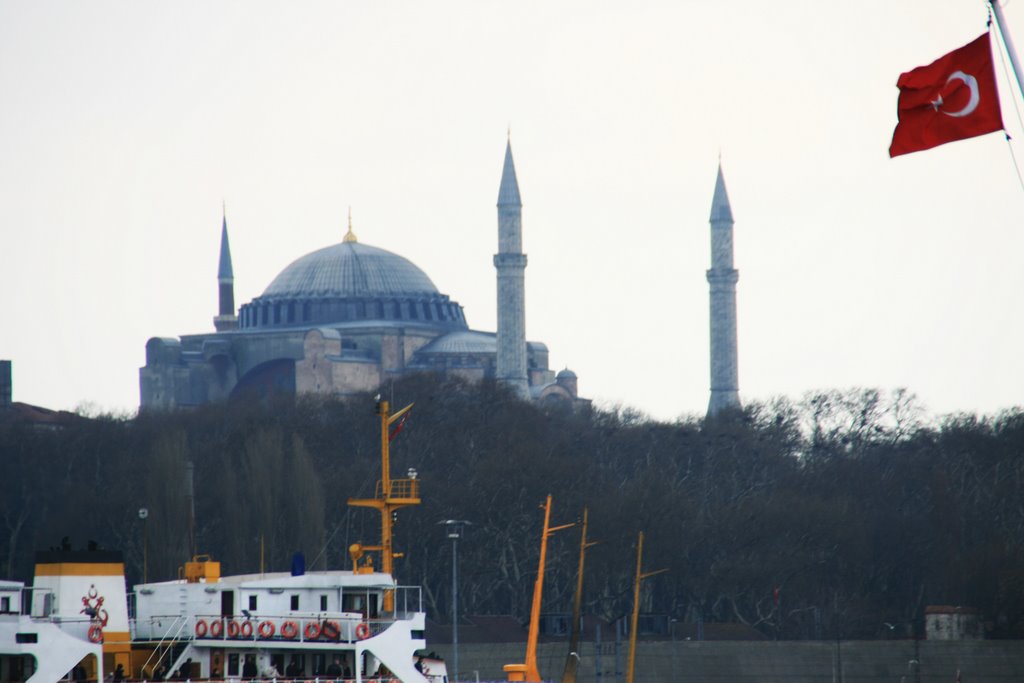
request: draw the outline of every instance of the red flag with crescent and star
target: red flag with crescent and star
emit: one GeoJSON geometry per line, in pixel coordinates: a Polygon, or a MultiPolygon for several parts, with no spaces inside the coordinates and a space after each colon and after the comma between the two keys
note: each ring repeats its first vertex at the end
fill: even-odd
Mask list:
{"type": "Polygon", "coordinates": [[[928,149],[950,142],[1002,130],[1003,126],[993,65],[989,34],[985,33],[970,43],[943,56],[927,66],[922,66],[900,75],[897,84],[899,89],[898,108],[898,121],[889,151],[890,157],[928,149]]]}

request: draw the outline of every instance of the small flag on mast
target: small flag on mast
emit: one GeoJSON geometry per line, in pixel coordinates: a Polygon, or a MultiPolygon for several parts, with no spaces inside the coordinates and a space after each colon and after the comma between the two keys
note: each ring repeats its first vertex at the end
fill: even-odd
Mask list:
{"type": "Polygon", "coordinates": [[[900,75],[897,85],[900,91],[898,101],[898,121],[889,151],[891,157],[924,150],[950,142],[990,133],[1003,129],[989,36],[988,32],[968,44],[945,55],[928,65],[919,67],[900,75]]]}

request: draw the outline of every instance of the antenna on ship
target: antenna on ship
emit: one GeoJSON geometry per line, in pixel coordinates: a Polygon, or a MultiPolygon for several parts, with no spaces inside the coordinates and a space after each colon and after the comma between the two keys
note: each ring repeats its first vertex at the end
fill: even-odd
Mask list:
{"type": "Polygon", "coordinates": [[[540,683],[541,679],[537,662],[537,644],[539,632],[539,625],[546,557],[547,541],[549,537],[558,531],[573,527],[575,523],[564,524],[556,527],[550,527],[550,516],[553,497],[549,494],[544,505],[540,506],[544,511],[544,523],[542,532],[538,570],[534,588],[525,660],[525,663],[506,664],[503,668],[507,675],[507,681],[531,683],[540,683]]]}
{"type": "MultiPolygon", "coordinates": [[[[409,405],[394,413],[390,413],[390,403],[377,395],[376,410],[381,426],[381,479],[377,482],[374,497],[365,499],[348,499],[348,506],[373,508],[380,512],[381,525],[380,544],[371,546],[357,543],[350,546],[349,551],[353,564],[353,572],[357,574],[367,574],[375,571],[371,555],[366,555],[367,551],[380,553],[381,571],[386,574],[393,575],[394,559],[404,555],[393,551],[393,525],[397,509],[420,504],[419,483],[416,471],[410,468],[405,479],[391,479],[390,466],[390,442],[398,433],[414,403],[409,405]],[[397,422],[397,426],[392,429],[392,425],[397,422]]],[[[386,591],[384,597],[384,611],[393,610],[393,591],[386,591]]]]}

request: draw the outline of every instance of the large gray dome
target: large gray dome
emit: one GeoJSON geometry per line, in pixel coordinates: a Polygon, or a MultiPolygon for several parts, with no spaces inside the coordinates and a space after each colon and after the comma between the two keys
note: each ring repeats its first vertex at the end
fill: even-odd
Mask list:
{"type": "Polygon", "coordinates": [[[467,329],[461,307],[439,291],[425,273],[407,259],[385,250],[356,242],[354,237],[345,241],[310,253],[291,263],[275,278],[261,295],[240,308],[239,327],[245,329],[302,326],[306,327],[339,324],[360,326],[385,324],[424,325],[446,331],[467,329]]]}
{"type": "Polygon", "coordinates": [[[347,241],[314,251],[292,262],[274,279],[262,294],[264,298],[329,297],[425,296],[438,294],[438,290],[428,276],[410,261],[390,251],[352,241],[347,241]]]}

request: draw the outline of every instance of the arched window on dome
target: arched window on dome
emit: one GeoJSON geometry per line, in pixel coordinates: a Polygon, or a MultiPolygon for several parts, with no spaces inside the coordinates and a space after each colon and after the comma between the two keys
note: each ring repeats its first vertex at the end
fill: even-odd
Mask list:
{"type": "Polygon", "coordinates": [[[310,301],[303,302],[302,319],[305,323],[311,319],[311,311],[312,307],[310,301]]]}
{"type": "Polygon", "coordinates": [[[287,305],[287,322],[292,323],[296,322],[296,306],[295,302],[289,302],[287,305]]]}
{"type": "Polygon", "coordinates": [[[423,302],[424,320],[432,321],[434,318],[432,307],[430,302],[423,302]]]}

